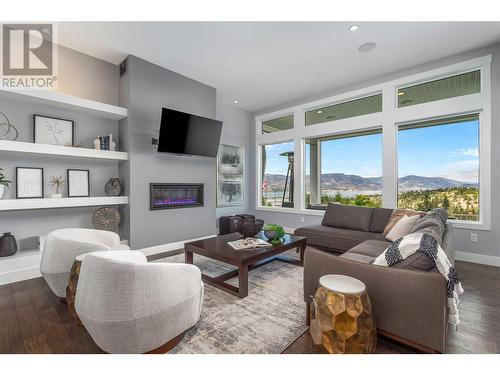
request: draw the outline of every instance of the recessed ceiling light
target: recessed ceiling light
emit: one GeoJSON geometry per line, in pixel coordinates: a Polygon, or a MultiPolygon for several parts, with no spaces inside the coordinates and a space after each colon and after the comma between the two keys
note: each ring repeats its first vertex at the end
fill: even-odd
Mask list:
{"type": "Polygon", "coordinates": [[[234,104],[238,104],[238,100],[234,100],[233,102],[234,104]]]}
{"type": "Polygon", "coordinates": [[[359,29],[359,25],[352,25],[347,28],[351,31],[357,31],[359,29]]]}
{"type": "Polygon", "coordinates": [[[317,112],[318,114],[322,114],[324,112],[322,110],[318,110],[317,112]]]}
{"type": "Polygon", "coordinates": [[[403,91],[401,91],[397,93],[399,94],[397,95],[401,96],[405,95],[405,92],[403,91]]]}
{"type": "Polygon", "coordinates": [[[372,42],[368,42],[359,46],[358,49],[361,52],[368,52],[374,50],[376,47],[376,43],[372,42]]]}

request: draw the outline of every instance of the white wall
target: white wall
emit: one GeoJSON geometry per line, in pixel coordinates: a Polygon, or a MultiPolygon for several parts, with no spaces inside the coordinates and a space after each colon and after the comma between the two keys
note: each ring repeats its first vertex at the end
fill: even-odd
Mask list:
{"type": "Polygon", "coordinates": [[[251,113],[226,104],[217,102],[217,119],[223,121],[223,128],[220,143],[225,145],[240,146],[244,147],[244,175],[245,179],[244,188],[244,206],[222,207],[217,208],[216,213],[217,219],[221,216],[231,215],[243,213],[247,213],[254,204],[254,192],[253,185],[251,184],[254,167],[253,138],[252,140],[253,130],[253,117],[251,113]]]}
{"type": "MultiPolygon", "coordinates": [[[[472,261],[489,264],[500,265],[500,197],[497,192],[500,188],[500,51],[500,43],[467,52],[427,64],[418,66],[355,85],[301,99],[278,107],[268,108],[253,114],[258,115],[279,110],[303,103],[344,93],[414,74],[456,63],[491,54],[492,58],[491,72],[492,126],[491,138],[492,146],[492,168],[491,230],[454,229],[455,250],[458,251],[457,258],[472,261]],[[472,232],[478,233],[478,242],[470,242],[469,238],[472,232]]],[[[262,218],[267,222],[276,222],[288,227],[297,227],[309,224],[316,224],[321,222],[321,217],[311,215],[263,211],[255,211],[255,203],[252,207],[257,216],[262,218]]],[[[255,186],[255,176],[251,186],[255,186]]]]}

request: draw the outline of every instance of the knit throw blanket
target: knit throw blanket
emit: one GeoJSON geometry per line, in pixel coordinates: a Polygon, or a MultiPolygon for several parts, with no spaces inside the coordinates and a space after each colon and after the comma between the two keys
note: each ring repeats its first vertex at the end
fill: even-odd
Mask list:
{"type": "Polygon", "coordinates": [[[448,318],[449,323],[455,326],[459,324],[459,312],[458,314],[459,295],[463,293],[463,289],[458,274],[449,261],[447,255],[435,239],[431,235],[422,233],[412,233],[401,238],[393,243],[379,256],[375,260],[372,264],[383,266],[391,266],[396,263],[405,259],[418,251],[426,253],[435,263],[438,270],[447,281],[447,296],[448,318]]]}

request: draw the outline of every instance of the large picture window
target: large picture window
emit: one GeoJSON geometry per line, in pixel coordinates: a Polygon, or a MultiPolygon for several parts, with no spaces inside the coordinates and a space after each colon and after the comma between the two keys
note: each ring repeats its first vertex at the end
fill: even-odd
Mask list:
{"type": "Polygon", "coordinates": [[[380,207],[382,203],[382,137],[381,130],[372,130],[367,131],[305,140],[305,207],[312,209],[325,209],[328,203],[333,202],[351,205],[374,207],[380,207]]]}
{"type": "Polygon", "coordinates": [[[281,207],[294,208],[294,142],[286,142],[261,146],[261,179],[262,183],[261,190],[261,206],[266,207],[281,207]]]}
{"type": "Polygon", "coordinates": [[[479,118],[477,114],[442,119],[399,126],[398,139],[398,206],[402,208],[408,208],[426,211],[440,207],[447,209],[450,217],[457,220],[474,221],[479,221],[480,216],[479,197],[479,141],[479,118]]]}

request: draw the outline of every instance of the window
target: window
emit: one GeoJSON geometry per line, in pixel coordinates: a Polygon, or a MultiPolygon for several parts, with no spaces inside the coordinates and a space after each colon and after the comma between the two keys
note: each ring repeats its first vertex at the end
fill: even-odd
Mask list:
{"type": "Polygon", "coordinates": [[[403,88],[398,89],[398,107],[405,107],[423,103],[471,94],[480,92],[480,69],[474,71],[445,78],[403,88]]]}
{"type": "Polygon", "coordinates": [[[408,208],[426,211],[440,207],[447,209],[450,217],[458,220],[479,221],[479,118],[477,114],[468,115],[399,126],[398,139],[398,206],[402,208],[408,208]]]}
{"type": "Polygon", "coordinates": [[[308,111],[305,114],[305,122],[306,126],[354,117],[382,111],[382,94],[375,95],[350,101],[308,111]]]}
{"type": "Polygon", "coordinates": [[[261,206],[266,207],[284,207],[293,208],[294,202],[293,184],[294,182],[294,142],[286,142],[284,143],[265,145],[261,145],[261,166],[262,196],[261,206]]]}
{"type": "Polygon", "coordinates": [[[328,202],[336,202],[344,204],[371,207],[380,207],[382,202],[382,136],[381,129],[306,140],[305,159],[305,207],[312,209],[325,209],[328,202]]]}
{"type": "Polygon", "coordinates": [[[264,121],[262,123],[262,134],[266,134],[284,130],[293,129],[294,125],[294,119],[293,115],[288,115],[290,116],[286,116],[270,120],[264,121]]]}

